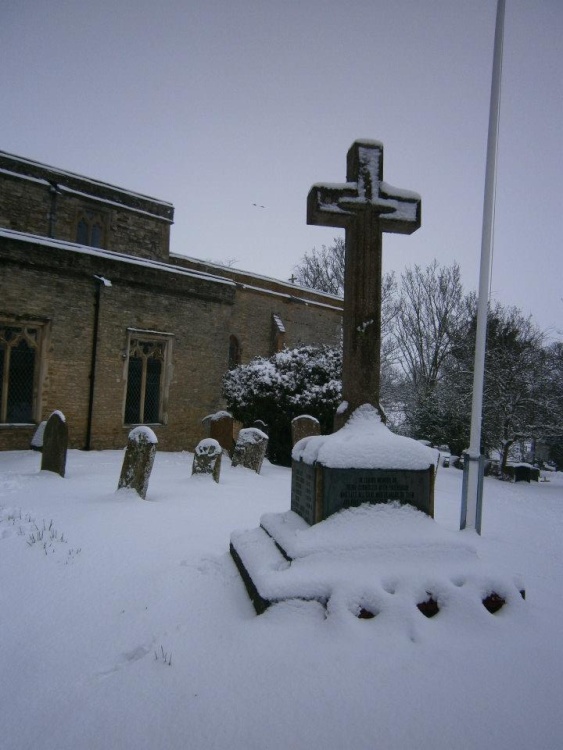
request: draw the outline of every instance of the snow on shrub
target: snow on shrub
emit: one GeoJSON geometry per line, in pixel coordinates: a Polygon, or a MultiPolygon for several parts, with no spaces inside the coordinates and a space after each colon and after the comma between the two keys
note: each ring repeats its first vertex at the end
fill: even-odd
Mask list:
{"type": "Polygon", "coordinates": [[[305,413],[318,418],[323,433],[331,432],[334,413],[341,399],[341,379],[342,357],[341,350],[323,346],[305,346],[294,349],[286,349],[268,358],[258,357],[245,365],[241,365],[225,374],[223,381],[223,395],[234,418],[249,426],[259,418],[267,424],[270,439],[268,453],[271,461],[289,466],[291,459],[291,419],[305,413]]]}

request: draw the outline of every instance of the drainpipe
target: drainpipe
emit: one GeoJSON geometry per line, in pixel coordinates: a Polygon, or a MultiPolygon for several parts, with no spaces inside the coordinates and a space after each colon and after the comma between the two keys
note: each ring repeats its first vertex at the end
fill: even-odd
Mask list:
{"type": "Polygon", "coordinates": [[[50,183],[49,191],[51,198],[48,219],[48,238],[55,238],[55,230],[57,218],[57,196],[61,194],[61,191],[55,181],[50,183]]]}
{"type": "Polygon", "coordinates": [[[84,448],[88,452],[91,448],[92,424],[94,401],[95,379],[96,367],[98,338],[99,322],[101,299],[101,291],[103,286],[110,287],[112,282],[102,276],[94,275],[96,286],[92,346],[89,393],[87,419],[86,438],[84,448]]]}

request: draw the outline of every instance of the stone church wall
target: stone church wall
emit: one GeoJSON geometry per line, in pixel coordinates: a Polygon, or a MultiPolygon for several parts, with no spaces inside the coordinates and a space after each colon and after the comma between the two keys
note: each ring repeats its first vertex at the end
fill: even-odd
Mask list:
{"type": "Polygon", "coordinates": [[[170,226],[173,219],[173,208],[170,204],[96,182],[86,178],[0,152],[0,175],[2,186],[0,193],[0,226],[24,232],[77,243],[78,222],[84,217],[88,223],[97,222],[101,228],[101,240],[97,246],[111,250],[140,257],[168,260],[170,226]]]}
{"type": "Polygon", "coordinates": [[[181,256],[168,256],[168,234],[174,208],[167,204],[0,152],[0,365],[8,361],[18,336],[34,335],[33,404],[27,399],[25,408],[33,411],[31,419],[7,419],[5,390],[0,401],[0,450],[27,449],[37,424],[57,408],[65,414],[69,429],[69,446],[74,448],[121,449],[133,424],[148,423],[157,435],[160,450],[192,450],[204,435],[201,419],[225,407],[221,395],[221,379],[232,362],[233,350],[242,364],[257,356],[268,356],[279,349],[303,344],[338,343],[341,329],[341,300],[283,282],[181,256]],[[133,407],[158,408],[158,417],[134,420],[130,408],[132,383],[139,383],[139,392],[146,393],[151,375],[146,368],[138,381],[130,374],[130,363],[134,360],[159,362],[158,406],[147,407],[141,396],[133,407]],[[107,213],[106,249],[75,243],[76,219],[85,206],[97,204],[107,213]],[[92,362],[96,360],[93,399],[90,390],[92,362]],[[98,335],[94,343],[96,313],[98,317],[98,335]]]}

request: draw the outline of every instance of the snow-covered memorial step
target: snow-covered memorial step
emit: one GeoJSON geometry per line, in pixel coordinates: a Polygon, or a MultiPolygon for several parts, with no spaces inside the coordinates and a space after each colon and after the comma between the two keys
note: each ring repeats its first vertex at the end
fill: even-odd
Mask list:
{"type": "Polygon", "coordinates": [[[340,511],[321,523],[310,526],[294,512],[263,515],[260,528],[232,533],[231,552],[257,613],[261,615],[271,604],[294,599],[315,600],[327,608],[328,613],[343,607],[353,615],[364,618],[380,615],[406,617],[419,616],[415,609],[427,617],[456,610],[466,617],[477,618],[496,612],[504,605],[510,608],[522,607],[524,594],[521,583],[512,576],[488,567],[478,556],[475,540],[465,534],[444,529],[416,508],[396,502],[367,505],[340,511]]]}

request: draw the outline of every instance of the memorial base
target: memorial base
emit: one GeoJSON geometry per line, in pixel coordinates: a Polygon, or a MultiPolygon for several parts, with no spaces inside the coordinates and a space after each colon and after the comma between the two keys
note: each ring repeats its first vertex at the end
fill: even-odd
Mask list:
{"type": "Polygon", "coordinates": [[[393,501],[411,505],[432,517],[434,516],[434,466],[419,470],[391,469],[346,469],[325,467],[319,464],[311,465],[295,459],[292,464],[291,509],[311,525],[317,523],[343,509],[357,507],[365,503],[375,504],[393,501]]]}
{"type": "MultiPolygon", "coordinates": [[[[263,515],[259,528],[232,533],[230,551],[257,614],[261,614],[274,604],[292,601],[308,601],[324,608],[327,616],[336,613],[369,621],[385,612],[398,619],[440,617],[443,609],[456,611],[476,623],[502,609],[523,607],[524,591],[521,581],[482,562],[472,539],[465,534],[444,529],[427,515],[410,506],[395,503],[366,505],[342,511],[313,526],[292,511],[263,515]]],[[[446,621],[457,623],[455,616],[446,621]]]]}

